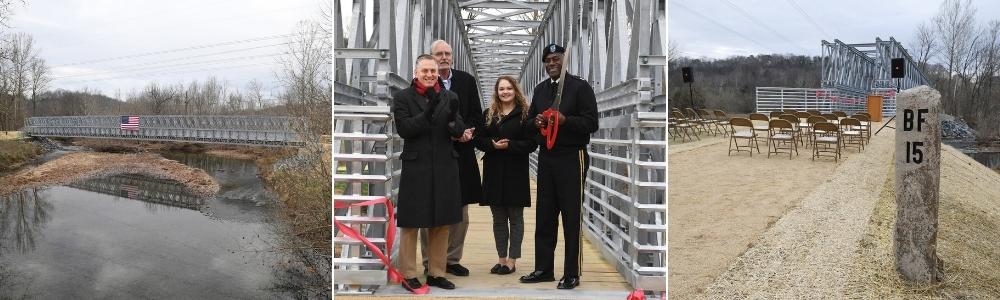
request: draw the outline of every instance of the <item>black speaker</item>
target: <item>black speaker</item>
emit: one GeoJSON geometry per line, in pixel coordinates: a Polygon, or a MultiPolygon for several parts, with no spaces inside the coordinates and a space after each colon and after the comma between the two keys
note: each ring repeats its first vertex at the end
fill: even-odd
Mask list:
{"type": "Polygon", "coordinates": [[[682,75],[683,81],[684,83],[688,83],[693,82],[693,76],[691,67],[682,67],[682,75]]]}
{"type": "Polygon", "coordinates": [[[894,78],[903,78],[905,75],[904,59],[902,58],[895,58],[891,60],[891,77],[894,78]]]}

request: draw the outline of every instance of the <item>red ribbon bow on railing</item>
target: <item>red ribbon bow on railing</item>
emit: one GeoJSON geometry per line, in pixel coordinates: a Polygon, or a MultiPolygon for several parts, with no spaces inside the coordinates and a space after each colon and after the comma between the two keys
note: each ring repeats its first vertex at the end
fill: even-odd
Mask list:
{"type": "MultiPolygon", "coordinates": [[[[379,258],[387,269],[389,280],[395,283],[403,282],[404,277],[399,271],[392,267],[391,260],[373,243],[353,229],[336,220],[336,215],[334,221],[335,226],[346,236],[362,242],[369,249],[379,258]]],[[[334,201],[334,208],[345,208],[385,204],[386,208],[388,219],[385,237],[387,251],[391,251],[395,236],[395,231],[396,227],[393,203],[385,197],[381,197],[376,199],[367,201],[350,204],[340,201],[334,201]]],[[[429,292],[428,285],[422,285],[421,288],[414,289],[414,294],[425,294],[429,292]]]]}

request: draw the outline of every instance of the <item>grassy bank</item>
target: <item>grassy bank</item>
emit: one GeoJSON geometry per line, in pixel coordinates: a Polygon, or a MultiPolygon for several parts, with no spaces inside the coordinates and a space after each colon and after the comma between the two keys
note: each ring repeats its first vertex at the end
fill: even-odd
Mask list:
{"type": "Polygon", "coordinates": [[[270,188],[279,195],[281,209],[277,213],[278,219],[283,223],[282,232],[285,238],[281,247],[293,258],[287,264],[285,281],[278,284],[278,288],[296,293],[298,298],[318,298],[329,297],[331,290],[331,248],[332,212],[331,163],[329,159],[329,152],[320,147],[307,147],[302,149],[295,155],[275,155],[263,157],[257,160],[262,177],[270,188]]]}
{"type": "Polygon", "coordinates": [[[32,143],[19,141],[5,140],[0,140],[0,172],[9,171],[15,169],[24,163],[29,161],[42,153],[42,149],[38,146],[32,143]]]}
{"type": "Polygon", "coordinates": [[[903,281],[896,271],[892,242],[896,213],[894,182],[892,176],[886,182],[868,226],[868,231],[861,242],[861,253],[850,278],[848,298],[887,299],[1000,299],[1000,240],[1000,209],[995,200],[1000,198],[1000,175],[951,147],[942,149],[937,252],[945,267],[945,280],[937,284],[914,284],[903,281]]]}

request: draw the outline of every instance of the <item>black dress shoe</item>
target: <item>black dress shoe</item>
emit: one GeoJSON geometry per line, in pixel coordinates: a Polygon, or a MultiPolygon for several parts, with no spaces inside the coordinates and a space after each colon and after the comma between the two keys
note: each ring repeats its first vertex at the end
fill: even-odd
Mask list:
{"type": "Polygon", "coordinates": [[[541,271],[534,271],[528,275],[520,277],[520,283],[529,283],[548,282],[555,281],[554,276],[552,273],[541,271]]]}
{"type": "Polygon", "coordinates": [[[516,272],[516,265],[513,269],[505,265],[503,266],[502,266],[498,272],[498,274],[505,275],[510,274],[516,272]]]}
{"type": "Polygon", "coordinates": [[[438,277],[428,276],[426,279],[427,283],[428,284],[426,285],[439,287],[445,289],[455,289],[455,285],[444,277],[438,277]]]}
{"type": "Polygon", "coordinates": [[[469,276],[470,272],[468,269],[463,266],[459,264],[450,264],[446,266],[446,272],[457,276],[469,276]]]}
{"type": "Polygon", "coordinates": [[[402,286],[407,290],[411,292],[414,292],[414,290],[422,287],[423,286],[420,281],[416,278],[408,278],[410,279],[406,279],[402,282],[402,286]]]}
{"type": "Polygon", "coordinates": [[[497,274],[502,266],[501,264],[497,264],[491,268],[490,273],[493,274],[497,274]]]}
{"type": "Polygon", "coordinates": [[[578,286],[579,286],[580,282],[579,281],[579,277],[575,276],[564,276],[560,281],[557,286],[558,289],[572,289],[578,286]]]}

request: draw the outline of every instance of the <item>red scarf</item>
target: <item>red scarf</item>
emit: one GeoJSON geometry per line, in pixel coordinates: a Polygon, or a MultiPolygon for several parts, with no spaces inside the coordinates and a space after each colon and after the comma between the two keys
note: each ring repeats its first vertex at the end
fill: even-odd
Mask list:
{"type": "MultiPolygon", "coordinates": [[[[415,89],[417,93],[423,96],[426,96],[426,92],[427,88],[422,85],[417,78],[413,78],[412,85],[415,86],[415,89]]],[[[441,81],[436,81],[434,87],[433,85],[434,89],[437,93],[440,93],[442,88],[440,82],[441,81]]]]}

